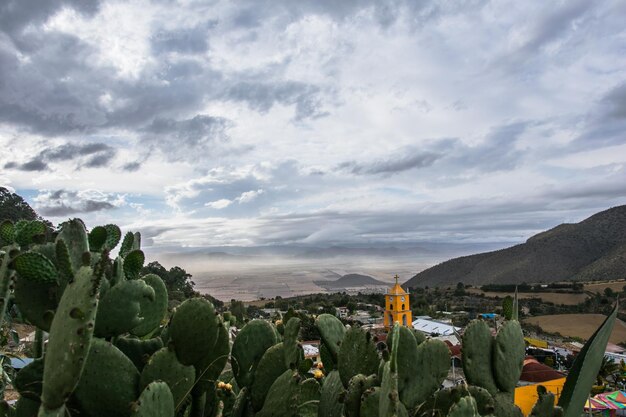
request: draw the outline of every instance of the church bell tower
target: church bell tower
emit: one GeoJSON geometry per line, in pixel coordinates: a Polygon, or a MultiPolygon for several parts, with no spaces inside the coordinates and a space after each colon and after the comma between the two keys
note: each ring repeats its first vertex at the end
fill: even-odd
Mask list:
{"type": "Polygon", "coordinates": [[[409,295],[398,283],[399,275],[395,275],[395,284],[385,295],[385,307],[384,324],[387,329],[391,328],[396,322],[404,326],[412,326],[412,315],[409,300],[409,295]]]}

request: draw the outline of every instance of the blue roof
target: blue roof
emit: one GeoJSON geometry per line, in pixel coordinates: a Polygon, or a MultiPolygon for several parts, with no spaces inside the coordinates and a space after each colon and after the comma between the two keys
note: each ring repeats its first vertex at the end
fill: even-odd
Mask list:
{"type": "Polygon", "coordinates": [[[32,362],[33,362],[33,358],[11,358],[11,365],[14,369],[18,370],[26,366],[32,362]]]}

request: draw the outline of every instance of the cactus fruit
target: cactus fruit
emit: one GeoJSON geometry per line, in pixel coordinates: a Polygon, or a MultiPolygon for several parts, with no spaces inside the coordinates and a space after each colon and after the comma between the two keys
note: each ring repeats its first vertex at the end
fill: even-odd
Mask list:
{"type": "MultiPolygon", "coordinates": [[[[369,375],[377,373],[379,365],[379,355],[370,333],[356,327],[352,327],[346,333],[338,353],[338,369],[344,386],[347,387],[351,377],[360,374],[369,375]]],[[[412,341],[415,340],[411,334],[412,341]]]]}
{"type": "Polygon", "coordinates": [[[42,407],[50,411],[57,409],[61,407],[77,385],[90,354],[90,345],[93,333],[95,316],[97,308],[97,296],[99,284],[101,277],[95,276],[89,267],[83,267],[77,273],[74,281],[67,286],[52,321],[44,367],[42,399],[42,407]]]}
{"type": "Polygon", "coordinates": [[[140,388],[143,389],[148,386],[151,382],[161,380],[168,384],[173,396],[175,408],[178,408],[184,401],[187,396],[191,391],[195,381],[196,373],[193,366],[185,366],[178,361],[174,352],[166,347],[161,349],[153,354],[148,362],[144,367],[140,377],[140,388]]]}
{"type": "Polygon", "coordinates": [[[249,386],[252,384],[255,370],[265,351],[278,342],[274,329],[269,323],[263,320],[255,319],[246,324],[239,333],[233,344],[231,352],[231,363],[236,380],[240,387],[249,386]]]}
{"type": "Polygon", "coordinates": [[[324,313],[318,316],[315,322],[315,324],[319,331],[323,342],[327,348],[331,356],[333,363],[337,363],[337,359],[341,345],[343,341],[346,330],[344,326],[339,319],[332,315],[324,313]]]}
{"type": "MultiPolygon", "coordinates": [[[[82,375],[73,395],[82,410],[91,417],[130,416],[133,402],[139,397],[139,373],[133,363],[117,348],[109,342],[98,338],[93,338],[82,375]]],[[[44,372],[44,395],[46,390],[46,382],[44,372]]],[[[49,358],[46,358],[47,366],[49,358]]]]}
{"type": "Polygon", "coordinates": [[[95,335],[99,337],[110,337],[120,335],[129,331],[143,323],[143,318],[141,315],[141,305],[144,300],[153,301],[155,297],[155,291],[142,280],[136,280],[121,282],[108,289],[100,301],[96,322],[95,335]]]}
{"type": "Polygon", "coordinates": [[[286,367],[293,369],[297,367],[300,357],[300,352],[301,348],[298,344],[298,336],[300,329],[301,320],[297,317],[292,317],[286,324],[284,332],[284,359],[286,367]]]}
{"type": "Polygon", "coordinates": [[[262,408],[268,392],[273,382],[288,369],[285,365],[285,355],[283,343],[279,343],[266,350],[258,364],[255,373],[253,382],[250,387],[250,397],[253,408],[256,412],[262,408]]]}
{"type": "Polygon", "coordinates": [[[40,253],[29,251],[20,254],[12,260],[13,267],[21,278],[37,282],[52,283],[58,283],[58,273],[56,268],[52,261],[40,253]]]}
{"type": "Polygon", "coordinates": [[[167,289],[162,279],[158,276],[154,274],[149,274],[142,277],[142,280],[154,290],[154,299],[143,297],[139,299],[141,313],[143,320],[138,326],[130,330],[131,333],[138,336],[145,336],[149,334],[157,328],[167,313],[168,301],[168,294],[167,289]]]}
{"type": "Polygon", "coordinates": [[[123,268],[125,277],[126,279],[131,280],[138,279],[140,271],[144,264],[145,258],[144,252],[138,249],[137,250],[133,250],[127,254],[124,258],[123,268]]]}
{"type": "Polygon", "coordinates": [[[149,384],[142,392],[137,402],[133,404],[132,409],[133,409],[132,416],[135,417],[174,417],[175,413],[175,407],[172,394],[167,384],[163,382],[158,382],[156,381],[149,384]]]}
{"type": "Polygon", "coordinates": [[[126,336],[116,337],[114,342],[115,346],[123,352],[135,365],[140,372],[142,371],[145,365],[152,355],[163,347],[163,343],[161,339],[157,337],[152,339],[142,340],[137,338],[126,336]]]}

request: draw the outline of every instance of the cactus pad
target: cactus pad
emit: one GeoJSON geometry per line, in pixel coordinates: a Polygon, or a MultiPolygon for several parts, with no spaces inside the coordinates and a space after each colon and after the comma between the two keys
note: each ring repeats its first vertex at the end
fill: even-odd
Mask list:
{"type": "MultiPolygon", "coordinates": [[[[132,409],[132,405],[139,395],[139,373],[133,363],[118,349],[110,343],[98,338],[93,338],[83,373],[74,393],[74,397],[82,410],[91,417],[130,416],[132,409]]],[[[47,383],[44,379],[44,394],[47,383]]]]}
{"type": "Polygon", "coordinates": [[[40,253],[30,251],[22,253],[13,259],[13,267],[21,278],[37,282],[50,283],[58,283],[58,273],[52,261],[40,253]]]}
{"type": "Polygon", "coordinates": [[[78,272],[75,280],[66,287],[51,325],[44,369],[44,383],[42,395],[42,406],[49,410],[57,409],[62,406],[77,385],[89,356],[94,351],[90,349],[94,326],[94,320],[97,308],[97,294],[99,283],[98,278],[93,276],[91,268],[83,267],[78,272]]]}
{"type": "Polygon", "coordinates": [[[120,335],[127,332],[141,324],[144,320],[141,316],[141,304],[145,299],[150,301],[154,300],[155,294],[154,290],[142,280],[134,280],[121,282],[108,289],[100,301],[96,323],[95,335],[99,337],[110,337],[120,335]]]}
{"type": "Polygon", "coordinates": [[[107,239],[107,231],[105,227],[101,226],[96,226],[98,227],[93,228],[88,235],[88,239],[90,251],[95,252],[99,252],[103,249],[107,239]]]}
{"type": "Polygon", "coordinates": [[[330,353],[334,363],[337,363],[337,359],[341,345],[343,341],[346,329],[339,319],[332,315],[324,313],[318,316],[315,322],[316,326],[320,332],[321,338],[330,353]]]}
{"type": "Polygon", "coordinates": [[[155,338],[144,340],[131,337],[124,336],[116,338],[114,343],[116,347],[122,351],[135,365],[140,372],[141,372],[147,362],[153,354],[163,347],[163,343],[161,339],[157,337],[155,338]]]}
{"type": "Polygon", "coordinates": [[[285,327],[284,334],[284,344],[285,364],[287,368],[293,368],[297,367],[300,356],[300,348],[298,344],[298,336],[300,329],[301,320],[297,317],[290,318],[285,327]]]}
{"type": "Polygon", "coordinates": [[[175,351],[179,361],[185,365],[192,365],[201,364],[207,355],[207,351],[211,350],[217,341],[219,327],[219,321],[212,304],[206,300],[201,298],[194,298],[185,301],[177,308],[173,316],[169,325],[169,333],[170,341],[173,342],[175,351]]]}
{"type": "Polygon", "coordinates": [[[524,358],[525,356],[525,344],[520,324],[516,321],[508,321],[498,330],[493,347],[493,365],[496,383],[501,390],[509,393],[513,392],[522,372],[524,358]]]}
{"type": "Polygon", "coordinates": [[[123,268],[126,279],[130,280],[139,279],[139,274],[144,264],[145,260],[145,256],[142,250],[136,249],[138,250],[133,250],[127,254],[124,258],[123,268]]]}
{"type": "Polygon", "coordinates": [[[338,368],[343,384],[347,387],[349,382],[352,377],[358,374],[368,375],[377,373],[379,365],[379,359],[378,352],[370,334],[360,328],[352,327],[346,333],[338,354],[338,368]]]}
{"type": "Polygon", "coordinates": [[[284,350],[283,343],[279,343],[266,350],[258,364],[254,376],[254,380],[250,388],[251,394],[250,398],[252,403],[253,408],[256,412],[262,408],[268,392],[273,382],[288,369],[285,365],[284,356],[284,350]]]}
{"type": "Polygon", "coordinates": [[[84,264],[84,254],[89,252],[88,238],[84,223],[79,219],[73,219],[61,224],[61,228],[56,240],[62,240],[64,241],[70,256],[71,264],[75,272],[84,264]]]}
{"type": "Polygon", "coordinates": [[[255,319],[246,324],[239,333],[233,344],[231,353],[232,357],[231,362],[236,380],[240,387],[249,386],[253,383],[254,373],[259,362],[267,349],[274,345],[278,342],[272,326],[267,321],[255,319]]]}
{"type": "Polygon", "coordinates": [[[133,409],[132,416],[135,417],[174,417],[175,413],[175,406],[172,394],[167,384],[163,382],[152,382],[143,390],[137,402],[133,404],[132,409],[133,409]]]}
{"type": "Polygon", "coordinates": [[[493,395],[498,392],[492,371],[493,339],[490,329],[484,321],[476,320],[468,325],[464,333],[462,346],[463,362],[463,369],[468,382],[473,385],[481,386],[486,389],[493,395]]]}
{"type": "Polygon", "coordinates": [[[153,355],[145,366],[140,377],[140,386],[142,389],[148,386],[151,382],[159,380],[163,381],[168,384],[173,396],[175,407],[178,408],[191,391],[196,377],[194,367],[182,365],[178,360],[175,353],[167,348],[162,348],[153,355]]]}
{"type": "Polygon", "coordinates": [[[167,312],[168,302],[168,294],[167,289],[163,281],[158,275],[153,274],[149,274],[142,277],[142,280],[154,290],[154,299],[144,298],[140,298],[140,308],[143,319],[142,323],[130,331],[133,335],[144,336],[155,330],[161,323],[167,312]]]}

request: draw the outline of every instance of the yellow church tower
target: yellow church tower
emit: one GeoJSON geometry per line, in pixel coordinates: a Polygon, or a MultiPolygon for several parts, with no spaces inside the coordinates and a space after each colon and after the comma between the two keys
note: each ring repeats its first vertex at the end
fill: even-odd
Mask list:
{"type": "Polygon", "coordinates": [[[386,328],[391,328],[396,322],[404,326],[412,326],[412,314],[410,308],[409,295],[398,283],[399,275],[395,275],[395,285],[385,295],[385,307],[384,324],[386,328]]]}

